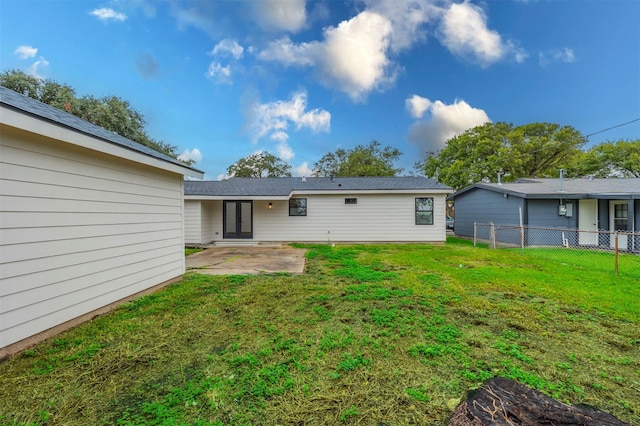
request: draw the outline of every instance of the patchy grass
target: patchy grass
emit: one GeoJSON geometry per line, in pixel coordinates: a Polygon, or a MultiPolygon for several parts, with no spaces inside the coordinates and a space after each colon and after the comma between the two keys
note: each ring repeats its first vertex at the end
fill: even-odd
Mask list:
{"type": "Polygon", "coordinates": [[[203,249],[201,248],[195,248],[191,247],[193,248],[185,248],[185,256],[188,256],[195,253],[203,251],[203,249]]]}
{"type": "Polygon", "coordinates": [[[60,335],[0,364],[0,424],[19,425],[73,424],[119,425],[374,424],[443,424],[466,391],[497,375],[514,379],[570,404],[587,403],[609,412],[628,422],[640,424],[640,285],[637,277],[592,268],[585,272],[563,259],[551,259],[544,253],[522,255],[519,251],[479,249],[456,239],[445,245],[309,246],[306,275],[215,276],[192,274],[163,290],[128,303],[117,310],[60,335]]]}

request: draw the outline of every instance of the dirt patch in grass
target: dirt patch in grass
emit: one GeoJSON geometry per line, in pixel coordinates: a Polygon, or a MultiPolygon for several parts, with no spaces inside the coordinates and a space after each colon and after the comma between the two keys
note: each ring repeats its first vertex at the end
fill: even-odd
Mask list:
{"type": "Polygon", "coordinates": [[[577,277],[575,271],[563,274],[542,262],[532,262],[530,273],[518,254],[475,249],[461,243],[444,246],[308,246],[306,275],[217,276],[190,274],[181,282],[127,304],[117,310],[60,335],[0,364],[0,424],[111,424],[132,425],[199,424],[203,425],[250,424],[443,424],[466,392],[495,375],[511,378],[568,403],[593,405],[629,422],[640,424],[640,329],[638,325],[640,292],[637,283],[619,278],[615,283],[595,274],[577,277]],[[626,292],[625,305],[614,304],[626,292]]]}

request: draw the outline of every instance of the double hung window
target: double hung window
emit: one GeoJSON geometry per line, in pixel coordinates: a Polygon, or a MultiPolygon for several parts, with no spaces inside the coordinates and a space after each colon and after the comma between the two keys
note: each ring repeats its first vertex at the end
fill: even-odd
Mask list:
{"type": "Polygon", "coordinates": [[[433,197],[427,197],[423,198],[415,198],[415,225],[433,225],[434,217],[433,218],[434,208],[434,201],[433,197]]]}

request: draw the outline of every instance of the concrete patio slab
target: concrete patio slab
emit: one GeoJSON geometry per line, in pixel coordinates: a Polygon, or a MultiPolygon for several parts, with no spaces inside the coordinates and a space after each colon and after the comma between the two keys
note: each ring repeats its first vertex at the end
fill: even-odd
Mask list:
{"type": "Polygon", "coordinates": [[[294,248],[286,245],[270,245],[267,246],[213,247],[186,257],[186,266],[187,272],[194,272],[206,274],[252,274],[286,272],[296,274],[303,274],[305,264],[305,249],[294,248]]]}

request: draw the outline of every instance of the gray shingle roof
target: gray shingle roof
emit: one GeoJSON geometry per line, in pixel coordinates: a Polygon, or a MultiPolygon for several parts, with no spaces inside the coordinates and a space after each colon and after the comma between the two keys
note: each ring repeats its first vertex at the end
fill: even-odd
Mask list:
{"type": "Polygon", "coordinates": [[[541,179],[521,179],[512,183],[504,183],[500,185],[496,183],[476,183],[453,194],[450,198],[453,198],[475,188],[482,188],[496,192],[505,193],[524,198],[566,198],[572,196],[576,198],[604,198],[613,197],[636,198],[640,197],[640,178],[623,178],[597,179],[579,178],[562,180],[549,178],[541,179]]]}
{"type": "Polygon", "coordinates": [[[202,173],[200,170],[189,166],[171,157],[94,124],[61,110],[33,99],[4,87],[0,86],[0,103],[12,108],[28,114],[54,123],[80,132],[97,138],[112,144],[118,145],[122,147],[166,162],[171,163],[202,173]]]}
{"type": "Polygon", "coordinates": [[[185,181],[185,196],[288,196],[294,191],[306,192],[321,191],[359,191],[436,190],[451,191],[450,187],[423,177],[337,177],[333,178],[325,177],[308,177],[304,179],[299,177],[292,178],[233,178],[221,181],[185,181]]]}

